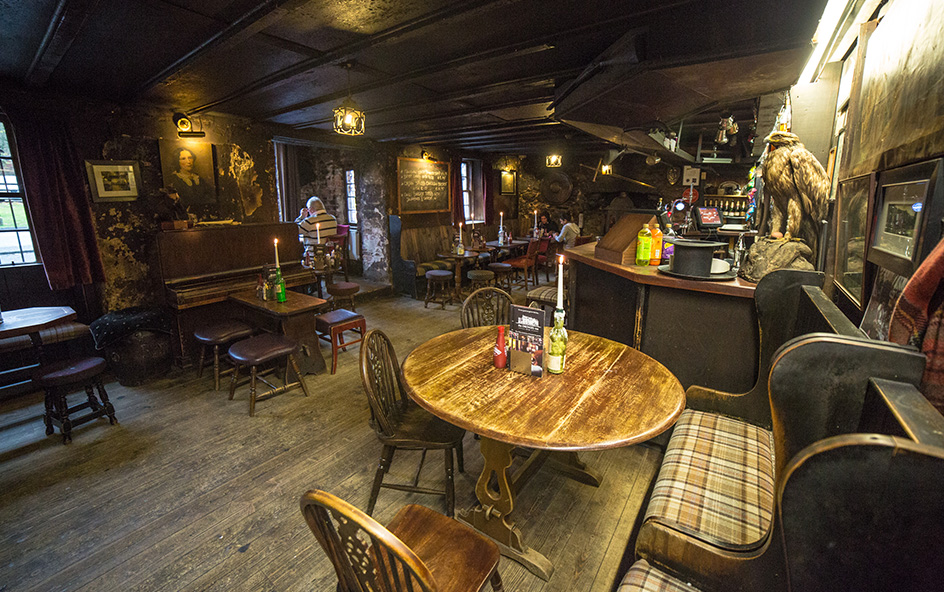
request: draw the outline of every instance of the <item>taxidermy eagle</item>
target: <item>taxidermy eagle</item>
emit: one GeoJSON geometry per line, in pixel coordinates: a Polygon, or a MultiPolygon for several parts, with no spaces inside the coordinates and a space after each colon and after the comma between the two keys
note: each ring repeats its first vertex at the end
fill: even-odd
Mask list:
{"type": "Polygon", "coordinates": [[[770,148],[764,163],[764,187],[771,197],[773,208],[769,233],[782,232],[785,239],[796,238],[810,246],[815,260],[821,224],[826,215],[830,182],[823,167],[813,154],[807,150],[796,135],[788,132],[775,131],[765,138],[770,148]]]}

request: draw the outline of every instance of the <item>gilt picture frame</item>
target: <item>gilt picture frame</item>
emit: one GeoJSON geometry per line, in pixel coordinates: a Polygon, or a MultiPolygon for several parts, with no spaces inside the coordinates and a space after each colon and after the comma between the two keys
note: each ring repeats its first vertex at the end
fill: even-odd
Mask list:
{"type": "Polygon", "coordinates": [[[508,171],[502,170],[500,176],[500,195],[514,195],[516,192],[516,171],[508,171]]]}
{"type": "Polygon", "coordinates": [[[139,161],[131,160],[111,160],[107,161],[87,160],[85,164],[93,202],[113,202],[134,201],[138,199],[141,180],[139,161]]]}

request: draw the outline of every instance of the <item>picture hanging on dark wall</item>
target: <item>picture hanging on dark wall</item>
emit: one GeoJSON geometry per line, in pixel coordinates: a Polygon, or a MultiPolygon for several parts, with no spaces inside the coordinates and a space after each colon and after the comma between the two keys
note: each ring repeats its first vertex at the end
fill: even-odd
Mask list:
{"type": "Polygon", "coordinates": [[[133,201],[137,199],[139,194],[140,174],[138,161],[85,161],[86,169],[91,190],[91,194],[93,202],[133,201]]]}
{"type": "Polygon", "coordinates": [[[184,206],[215,204],[217,200],[213,158],[212,144],[204,142],[177,140],[160,140],[160,150],[164,187],[176,189],[184,206]]]}

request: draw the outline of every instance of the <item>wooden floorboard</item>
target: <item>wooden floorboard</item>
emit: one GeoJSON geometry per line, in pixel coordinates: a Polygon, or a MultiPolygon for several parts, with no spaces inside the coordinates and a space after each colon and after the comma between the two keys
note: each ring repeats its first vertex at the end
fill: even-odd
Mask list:
{"type": "MultiPolygon", "coordinates": [[[[117,410],[119,426],[100,419],[74,429],[74,442],[64,447],[59,436],[44,436],[41,395],[36,394],[0,404],[0,591],[85,591],[334,590],[335,572],[301,517],[297,503],[303,491],[319,486],[365,508],[381,447],[368,425],[369,411],[358,373],[359,346],[340,353],[338,373],[306,377],[312,396],[305,398],[299,388],[257,405],[256,417],[248,418],[247,387],[239,387],[234,401],[228,401],[226,389],[214,393],[210,372],[198,379],[193,372],[172,371],[170,375],[135,388],[112,381],[105,385],[117,410]]],[[[545,583],[513,561],[504,558],[500,567],[507,591],[610,590],[619,575],[631,529],[662,455],[655,449],[639,446],[582,454],[582,459],[604,479],[600,488],[583,485],[554,472],[549,465],[536,474],[519,497],[515,515],[526,542],[555,562],[555,574],[545,583]]],[[[430,338],[459,327],[459,305],[424,309],[422,303],[402,296],[371,299],[358,307],[370,327],[385,330],[402,360],[415,347],[430,338]]],[[[477,442],[469,433],[464,441],[466,473],[455,473],[457,510],[471,506],[482,461],[477,442]]],[[[420,503],[444,512],[443,498],[384,489],[373,514],[381,523],[389,520],[404,503],[420,503]]],[[[413,479],[420,453],[397,452],[387,480],[406,482],[413,479]]],[[[420,476],[424,485],[441,489],[444,479],[442,452],[430,452],[420,476]]]]}

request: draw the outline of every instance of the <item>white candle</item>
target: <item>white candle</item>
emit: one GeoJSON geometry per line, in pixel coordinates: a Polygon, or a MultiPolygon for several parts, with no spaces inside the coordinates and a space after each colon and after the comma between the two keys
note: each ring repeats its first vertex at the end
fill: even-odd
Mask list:
{"type": "Polygon", "coordinates": [[[537,229],[538,223],[538,216],[537,218],[538,211],[536,210],[534,210],[534,228],[537,229]]]}
{"type": "Polygon", "coordinates": [[[557,299],[557,304],[556,308],[563,310],[563,266],[564,258],[561,254],[559,257],[558,284],[557,299]]]}
{"type": "Polygon", "coordinates": [[[463,225],[461,221],[459,224],[459,242],[461,245],[463,241],[462,238],[462,227],[463,225]]]}
{"type": "Polygon", "coordinates": [[[321,243],[320,236],[320,223],[316,223],[316,241],[319,245],[321,243]]]}
{"type": "Polygon", "coordinates": [[[280,267],[279,262],[278,241],[277,237],[274,241],[275,261],[275,265],[278,269],[279,265],[280,267]]]}

